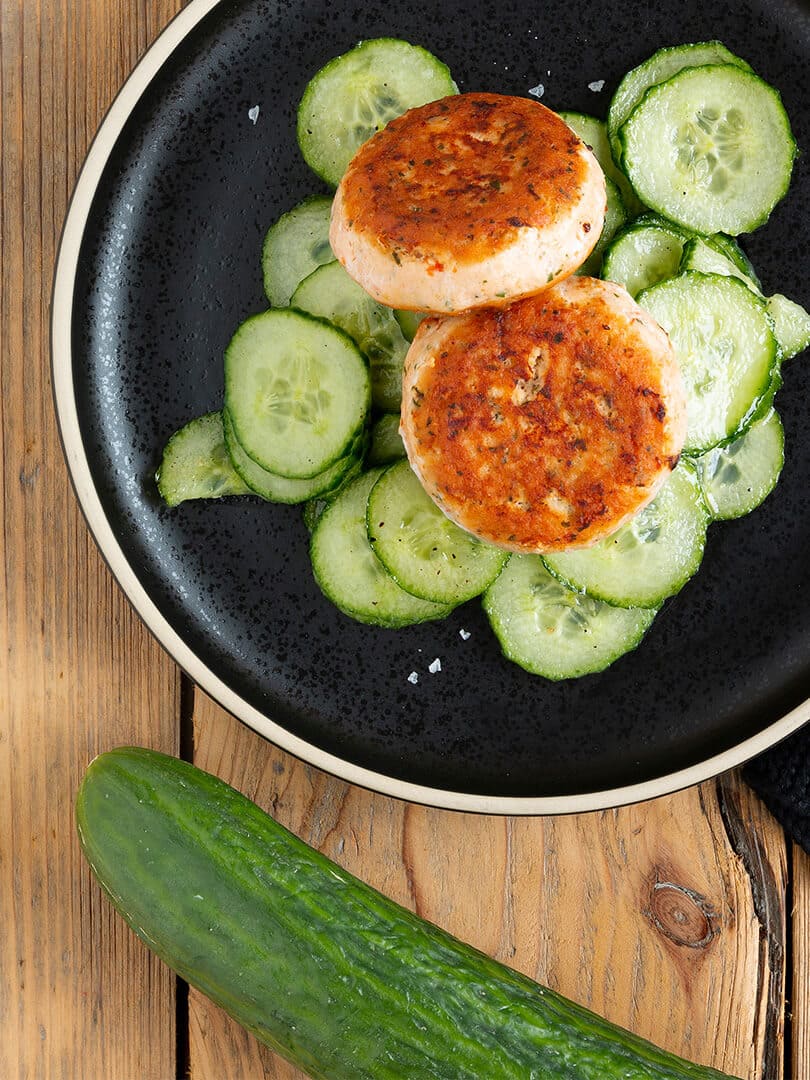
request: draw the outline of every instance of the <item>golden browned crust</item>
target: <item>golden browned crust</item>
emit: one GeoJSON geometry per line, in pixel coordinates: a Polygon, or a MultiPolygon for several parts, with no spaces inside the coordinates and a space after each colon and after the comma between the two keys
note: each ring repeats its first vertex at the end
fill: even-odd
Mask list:
{"type": "Polygon", "coordinates": [[[406,361],[401,427],[411,463],[431,495],[458,524],[487,540],[518,551],[548,551],[587,546],[611,532],[652,497],[678,461],[685,431],[685,401],[678,368],[666,334],[617,285],[575,277],[538,295],[503,308],[423,321],[406,361]]]}
{"type": "MultiPolygon", "coordinates": [[[[353,229],[375,236],[395,260],[399,256],[421,257],[424,240],[430,239],[425,255],[434,261],[433,269],[441,271],[442,250],[457,263],[478,261],[512,245],[517,230],[525,226],[542,229],[559,220],[579,199],[589,176],[581,142],[557,115],[532,99],[482,93],[470,93],[446,98],[411,110],[391,122],[358,150],[341,184],[344,217],[353,229]]],[[[601,222],[594,223],[596,241],[601,222]]]]}

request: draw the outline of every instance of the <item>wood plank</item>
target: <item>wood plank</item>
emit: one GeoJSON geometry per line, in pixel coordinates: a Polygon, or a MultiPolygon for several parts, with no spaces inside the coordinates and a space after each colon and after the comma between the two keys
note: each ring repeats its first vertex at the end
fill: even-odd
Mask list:
{"type": "Polygon", "coordinates": [[[4,0],[1,11],[0,230],[2,377],[0,408],[3,464],[0,605],[0,821],[0,1077],[134,1077],[166,1080],[175,1072],[174,978],[149,955],[102,898],[79,854],[73,821],[73,800],[82,769],[97,751],[120,742],[138,742],[176,751],[179,680],[175,669],[135,617],[100,559],[77,507],[62,460],[50,392],[48,314],[54,258],[68,197],[89,141],[111,99],[156,29],[180,4],[58,0],[4,0]]]}
{"type": "Polygon", "coordinates": [[[791,956],[792,962],[787,991],[789,1000],[787,1006],[790,1017],[791,1039],[790,1051],[791,1065],[790,1080],[805,1080],[810,1074],[810,981],[807,974],[810,969],[810,855],[794,844],[792,848],[792,919],[791,956]]]}
{"type": "MultiPolygon", "coordinates": [[[[197,692],[194,711],[194,761],[234,784],[307,841],[390,896],[486,952],[673,1051],[751,1080],[782,1077],[786,854],[782,832],[734,774],[666,798],[608,812],[556,818],[512,818],[463,814],[410,805],[348,786],[274,749],[197,692]]],[[[302,1075],[266,1050],[199,994],[190,995],[190,1056],[192,1080],[214,1080],[230,1071],[245,1079],[300,1080],[302,1075]]]]}
{"type": "MultiPolygon", "coordinates": [[[[0,1076],[168,1078],[175,1075],[174,980],[140,945],[102,899],[78,853],[72,821],[72,797],[85,763],[100,749],[126,741],[177,751],[179,680],[175,669],[132,614],[95,550],[70,492],[53,419],[47,373],[47,309],[56,244],[70,189],[100,118],[138,57],[182,3],[177,0],[6,0],[0,7],[0,337],[3,359],[0,414],[3,473],[0,549],[0,820],[11,824],[0,833],[0,1076]]],[[[613,814],[556,819],[481,818],[413,807],[351,788],[270,747],[198,694],[196,760],[239,786],[311,842],[392,896],[515,966],[675,1049],[751,1077],[781,1077],[785,854],[780,831],[735,779],[613,814]],[[713,935],[694,948],[707,925],[713,935]]],[[[265,1050],[202,998],[192,994],[189,1009],[192,1076],[197,1080],[230,1076],[292,1080],[301,1075],[265,1050]]],[[[793,1078],[809,1076],[806,979],[810,938],[810,861],[795,853],[793,1078]]]]}

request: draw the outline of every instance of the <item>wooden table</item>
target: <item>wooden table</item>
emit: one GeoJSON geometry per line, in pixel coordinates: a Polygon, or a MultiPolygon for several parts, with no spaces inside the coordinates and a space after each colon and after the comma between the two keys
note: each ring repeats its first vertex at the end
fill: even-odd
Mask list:
{"type": "Polygon", "coordinates": [[[48,312],[53,263],[68,197],[92,135],[120,84],[146,48],[181,5],[181,0],[2,0],[2,84],[2,399],[3,498],[0,747],[0,1078],[159,1080],[188,1075],[197,1080],[299,1077],[152,958],[103,899],[79,853],[72,817],[73,796],[84,767],[97,751],[124,743],[144,744],[181,754],[230,781],[314,845],[392,896],[477,946],[673,1050],[751,1079],[810,1076],[810,859],[794,848],[735,774],[648,804],[578,817],[528,819],[474,816],[408,805],[350,787],[267,745],[190,686],[140,623],[103,564],[80,515],[61,456],[49,385],[48,312]]]}

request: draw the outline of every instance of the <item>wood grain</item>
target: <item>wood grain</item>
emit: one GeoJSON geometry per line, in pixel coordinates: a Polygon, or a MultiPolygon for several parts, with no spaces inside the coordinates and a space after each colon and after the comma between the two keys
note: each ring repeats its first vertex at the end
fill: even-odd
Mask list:
{"type": "MultiPolygon", "coordinates": [[[[615,1021],[680,1054],[751,1080],[782,1077],[786,853],[782,832],[735,775],[663,799],[608,812],[553,818],[517,818],[478,816],[409,805],[345,785],[271,747],[197,691],[194,710],[194,761],[233,783],[304,839],[383,892],[477,947],[615,1021]]],[[[239,1077],[297,1080],[303,1075],[270,1054],[200,995],[191,995],[190,1059],[192,1080],[213,1080],[237,1059],[239,1077]]]]}
{"type": "Polygon", "coordinates": [[[791,958],[792,963],[788,975],[788,1000],[786,1009],[791,1031],[791,1038],[788,1050],[791,1065],[790,1074],[793,1080],[799,1080],[810,1076],[810,978],[807,973],[810,969],[810,856],[795,844],[792,848],[792,885],[789,914],[792,915],[791,958]]]}
{"type": "Polygon", "coordinates": [[[175,1072],[174,977],[158,964],[113,914],[80,859],[73,821],[73,798],[83,768],[98,750],[120,742],[138,742],[176,750],[179,679],[175,668],[138,622],[100,559],[76,505],[64,467],[53,412],[49,376],[48,308],[55,253],[68,198],[90,139],[112,97],[152,35],[172,11],[164,4],[124,6],[63,0],[11,0],[2,4],[0,157],[2,212],[0,330],[3,360],[0,401],[3,463],[0,634],[3,650],[0,683],[0,945],[0,1077],[140,1077],[164,1080],[175,1072]]]}
{"type": "MultiPolygon", "coordinates": [[[[0,552],[0,1078],[170,1080],[188,1068],[192,1080],[301,1080],[296,1073],[194,991],[176,1013],[174,977],[143,948],[101,896],[78,852],[71,807],[81,771],[96,751],[121,743],[139,743],[179,752],[182,678],[129,608],[94,547],[70,489],[52,410],[48,370],[48,304],[59,231],[80,163],[108,105],[139,57],[182,4],[175,0],[2,0],[0,21],[0,430],[3,464],[0,552]]],[[[730,776],[668,798],[607,813],[553,819],[480,817],[416,807],[351,787],[272,748],[197,692],[194,697],[194,761],[237,785],[311,843],[396,899],[493,955],[670,1048],[753,1080],[779,1080],[784,1073],[785,971],[789,962],[790,1078],[810,1077],[810,857],[787,849],[781,832],[737,778],[730,776]]]]}

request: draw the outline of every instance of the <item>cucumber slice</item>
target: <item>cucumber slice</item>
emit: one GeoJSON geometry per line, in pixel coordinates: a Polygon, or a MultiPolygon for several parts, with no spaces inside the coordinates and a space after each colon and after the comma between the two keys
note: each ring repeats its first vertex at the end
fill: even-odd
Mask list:
{"type": "Polygon", "coordinates": [[[604,253],[601,270],[601,278],[623,285],[634,298],[645,289],[676,274],[681,261],[685,240],[684,232],[657,218],[653,220],[634,222],[620,233],[607,247],[604,253]]]}
{"type": "MultiPolygon", "coordinates": [[[[783,379],[781,373],[781,364],[777,367],[768,390],[762,399],[754,415],[745,430],[749,430],[751,426],[765,417],[773,409],[776,394],[781,388],[783,384],[783,379]]],[[[738,438],[745,433],[743,431],[738,438]]]]}
{"type": "Polygon", "coordinates": [[[370,401],[370,387],[367,363],[355,344],[343,331],[299,311],[275,308],[246,320],[237,330],[225,352],[225,402],[237,440],[247,455],[263,468],[278,475],[299,479],[317,476],[344,456],[365,420],[370,401]]]}
{"type": "Polygon", "coordinates": [[[705,238],[706,242],[716,250],[727,257],[745,277],[754,282],[757,290],[761,290],[761,283],[753,265],[735,238],[723,233],[715,233],[705,238]]]}
{"type": "Polygon", "coordinates": [[[591,253],[576,273],[589,276],[598,276],[602,266],[603,258],[603,252],[614,236],[626,222],[628,216],[618,186],[605,176],[606,196],[606,212],[602,230],[598,241],[591,253]]]}
{"type": "Polygon", "coordinates": [[[695,236],[688,241],[684,248],[679,271],[695,270],[708,274],[717,274],[737,278],[756,294],[761,295],[757,284],[752,278],[742,271],[736,262],[732,259],[720,248],[711,243],[711,239],[695,236]]]}
{"type": "Polygon", "coordinates": [[[452,610],[451,606],[435,604],[418,598],[402,589],[387,572],[375,555],[368,540],[366,516],[369,493],[383,470],[377,469],[361,474],[349,483],[332,502],[323,509],[315,524],[311,539],[310,552],[314,576],[324,595],[343,612],[360,622],[393,628],[445,617],[452,610]]]}
{"type": "Polygon", "coordinates": [[[329,233],[332,197],[313,195],[282,216],[268,230],[263,244],[262,263],[264,290],[272,307],[285,307],[299,283],[319,266],[335,260],[329,241],[329,233]]]}
{"type": "Polygon", "coordinates": [[[175,506],[187,500],[219,498],[226,495],[242,495],[252,493],[233,467],[226,447],[221,414],[217,411],[194,418],[171,436],[166,445],[155,478],[160,495],[168,506],[175,506]]]}
{"type": "Polygon", "coordinates": [[[399,431],[400,417],[399,413],[386,413],[379,417],[372,427],[368,460],[370,465],[386,465],[406,457],[406,451],[399,431]]]}
{"type": "Polygon", "coordinates": [[[506,657],[531,673],[553,680],[573,678],[602,671],[622,655],[638,645],[656,615],[655,608],[622,608],[603,603],[569,588],[550,574],[539,555],[513,554],[499,576],[484,594],[483,605],[491,626],[506,657]]]}
{"type": "Polygon", "coordinates": [[[446,65],[425,49],[394,38],[381,38],[362,42],[350,51],[332,60],[315,75],[306,88],[298,110],[297,123],[298,143],[305,160],[317,175],[333,186],[337,185],[356,150],[369,138],[391,120],[411,108],[457,93],[457,88],[446,65]]]}
{"type": "Polygon", "coordinates": [[[318,268],[297,287],[290,302],[293,307],[328,320],[350,336],[368,359],[370,367],[372,403],[383,411],[396,411],[400,408],[403,362],[409,346],[392,309],[378,303],[354,281],[340,263],[334,262],[318,268]]]}
{"type": "Polygon", "coordinates": [[[620,163],[622,159],[622,145],[617,133],[647,92],[650,87],[666,81],[685,68],[717,64],[733,64],[745,70],[751,70],[747,62],[734,55],[719,40],[666,47],[658,50],[650,58],[627,73],[619,84],[609,107],[606,128],[614,159],[620,163]]]}
{"type": "Polygon", "coordinates": [[[684,458],[656,497],[616,532],[589,548],[544,555],[543,560],[551,573],[573,588],[605,602],[623,607],[658,607],[668,597],[678,592],[697,570],[702,558],[709,516],[694,467],[684,458]]]}
{"type": "Polygon", "coordinates": [[[644,206],[638,199],[626,176],[616,164],[612,155],[605,122],[593,116],[573,111],[565,111],[558,113],[561,117],[581,140],[591,149],[606,177],[618,187],[622,203],[629,217],[635,217],[644,210],[644,206]]]}
{"type": "Polygon", "coordinates": [[[695,463],[704,496],[715,520],[727,520],[742,517],[757,508],[775,487],[784,463],[784,432],[779,414],[772,408],[763,418],[757,421],[741,436],[726,446],[714,449],[696,459],[695,463]]]}
{"type": "Polygon", "coordinates": [[[767,311],[773,321],[775,335],[780,347],[782,360],[789,360],[810,346],[810,314],[799,304],[778,293],[766,299],[767,311]]]}
{"type": "MultiPolygon", "coordinates": [[[[810,314],[799,304],[779,293],[765,299],[766,308],[778,346],[780,362],[789,359],[810,346],[810,314]]],[[[717,245],[717,236],[704,238],[694,237],[685,247],[680,270],[692,269],[736,277],[758,296],[763,296],[756,273],[750,274],[741,269],[739,262],[727,255],[725,246],[717,245]]]]}
{"type": "Polygon", "coordinates": [[[399,411],[401,407],[403,368],[394,364],[378,364],[371,369],[373,402],[378,409],[385,411],[399,411]]]}
{"type": "Polygon", "coordinates": [[[337,485],[333,488],[314,497],[303,504],[303,520],[308,532],[312,533],[320,517],[325,510],[351,482],[364,472],[364,459],[362,454],[355,459],[337,485]]]}
{"type": "Polygon", "coordinates": [[[416,596],[439,603],[457,605],[483,592],[495,578],[508,558],[507,552],[477,539],[449,520],[429,497],[406,460],[392,465],[385,470],[372,488],[368,501],[368,533],[373,550],[384,566],[401,587],[416,596]]]}
{"type": "Polygon", "coordinates": [[[397,309],[394,313],[401,330],[404,336],[408,342],[412,342],[420,324],[426,316],[425,313],[397,309]]]}
{"type": "Polygon", "coordinates": [[[752,73],[730,64],[686,69],[664,83],[651,88],[618,132],[623,146],[623,165],[640,199],[665,217],[703,234],[723,232],[735,235],[752,230],[763,224],[788,189],[797,148],[778,92],[752,73]]]}
{"type": "Polygon", "coordinates": [[[338,485],[362,452],[364,436],[358,436],[348,453],[323,472],[309,479],[292,479],[277,475],[264,469],[248,456],[237,440],[229,414],[224,410],[222,419],[227,449],[234,468],[248,488],[266,500],[286,504],[298,504],[330,491],[338,485]]]}
{"type": "Polygon", "coordinates": [[[753,419],[770,386],[778,364],[778,350],[764,302],[735,277],[689,271],[651,287],[640,294],[637,300],[669,334],[681,369],[687,396],[688,427],[684,448],[686,452],[698,453],[735,438],[753,419]]]}
{"type": "Polygon", "coordinates": [[[303,506],[303,520],[307,530],[311,535],[321,515],[331,501],[327,496],[319,496],[306,502],[303,506]]]}

